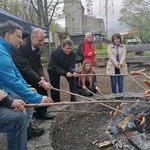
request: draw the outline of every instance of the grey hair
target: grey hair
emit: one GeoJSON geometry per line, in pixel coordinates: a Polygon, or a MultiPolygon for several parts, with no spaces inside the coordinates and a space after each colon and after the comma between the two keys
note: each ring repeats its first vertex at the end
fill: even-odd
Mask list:
{"type": "Polygon", "coordinates": [[[93,35],[92,34],[91,32],[87,32],[86,34],[85,32],[85,37],[86,39],[89,35],[93,35]]]}
{"type": "Polygon", "coordinates": [[[7,32],[11,34],[12,34],[17,30],[21,30],[22,32],[23,28],[21,26],[16,23],[15,23],[11,21],[7,21],[7,22],[0,26],[0,36],[4,38],[6,33],[7,32]]]}

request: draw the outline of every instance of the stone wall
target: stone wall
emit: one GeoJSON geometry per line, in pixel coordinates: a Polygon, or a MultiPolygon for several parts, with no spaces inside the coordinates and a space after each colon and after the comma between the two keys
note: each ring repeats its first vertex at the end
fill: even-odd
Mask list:
{"type": "Polygon", "coordinates": [[[83,26],[84,14],[84,10],[83,6],[82,6],[80,1],[74,0],[64,0],[64,5],[65,19],[67,30],[67,31],[69,34],[84,33],[83,26]]]}
{"type": "Polygon", "coordinates": [[[84,16],[84,31],[85,33],[91,31],[89,32],[96,33],[104,33],[105,32],[104,21],[103,19],[100,19],[88,16],[84,16]]]}
{"type": "Polygon", "coordinates": [[[64,0],[64,5],[65,19],[67,32],[71,35],[85,34],[86,32],[99,33],[103,33],[101,34],[105,35],[105,29],[104,20],[102,19],[97,18],[90,16],[85,15],[84,12],[84,8],[80,0],[64,0]]]}

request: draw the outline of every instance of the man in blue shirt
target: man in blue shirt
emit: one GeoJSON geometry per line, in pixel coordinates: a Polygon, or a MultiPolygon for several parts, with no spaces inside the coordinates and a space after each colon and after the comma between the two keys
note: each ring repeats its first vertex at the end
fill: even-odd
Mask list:
{"type": "MultiPolygon", "coordinates": [[[[6,91],[8,95],[15,99],[22,99],[27,103],[48,103],[52,102],[51,98],[47,97],[48,96],[43,96],[33,91],[33,87],[32,89],[29,84],[28,85],[19,72],[14,63],[11,56],[11,53],[13,49],[20,48],[20,44],[22,43],[22,28],[17,24],[10,21],[8,21],[0,27],[0,67],[1,65],[0,74],[0,88],[5,91],[6,91]]],[[[44,129],[40,128],[41,129],[31,127],[33,112],[33,108],[28,108],[26,109],[27,115],[27,127],[28,139],[32,137],[40,136],[44,133],[44,129]]]]}

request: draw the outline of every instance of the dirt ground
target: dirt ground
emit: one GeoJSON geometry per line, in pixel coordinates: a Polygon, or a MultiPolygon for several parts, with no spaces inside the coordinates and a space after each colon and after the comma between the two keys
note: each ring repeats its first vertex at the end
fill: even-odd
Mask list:
{"type": "MultiPolygon", "coordinates": [[[[86,110],[91,111],[91,113],[75,112],[71,113],[65,113],[65,118],[62,118],[62,122],[58,122],[53,134],[53,146],[55,150],[98,150],[100,149],[98,145],[101,142],[106,141],[108,140],[108,136],[106,133],[107,126],[109,125],[111,118],[109,114],[110,110],[110,109],[107,108],[100,105],[95,104],[93,105],[87,105],[77,106],[69,109],[79,110],[80,111],[86,110]],[[93,113],[92,113],[94,111],[99,112],[99,114],[93,113]]],[[[125,94],[126,92],[143,93],[144,91],[139,85],[128,76],[125,76],[124,81],[124,90],[125,94]]],[[[111,93],[110,84],[110,80],[109,76],[97,76],[97,81],[102,93],[107,95],[111,93]]],[[[105,74],[105,67],[94,67],[94,70],[96,73],[105,74]]],[[[68,90],[68,85],[66,80],[62,77],[61,84],[61,89],[68,90]]],[[[146,78],[138,74],[138,76],[134,76],[134,78],[138,81],[146,88],[148,87],[142,83],[142,80],[146,78]]],[[[135,66],[131,68],[129,68],[129,72],[132,70],[137,70],[146,67],[147,70],[149,70],[149,66],[135,66]]],[[[61,100],[64,101],[69,100],[69,95],[62,93],[61,94],[61,100]]],[[[115,150],[115,147],[112,146],[104,148],[100,148],[103,150],[115,150]]],[[[116,104],[113,104],[112,107],[116,107],[116,104]]]]}

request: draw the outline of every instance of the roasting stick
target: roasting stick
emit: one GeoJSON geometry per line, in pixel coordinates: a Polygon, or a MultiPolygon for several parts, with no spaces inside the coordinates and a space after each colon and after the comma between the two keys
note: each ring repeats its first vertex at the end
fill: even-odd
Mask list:
{"type": "MultiPolygon", "coordinates": [[[[98,95],[93,92],[87,88],[86,90],[87,90],[94,95],[100,97],[100,95],[98,95]]],[[[103,98],[108,98],[100,91],[96,91],[101,94],[103,98]]]]}
{"type": "MultiPolygon", "coordinates": [[[[71,93],[71,92],[60,89],[54,88],[54,87],[51,89],[61,92],[65,92],[72,95],[77,96],[81,96],[79,97],[85,98],[84,96],[82,96],[78,94],[71,93]]],[[[135,120],[136,120],[140,122],[142,121],[140,120],[134,116],[126,113],[120,110],[117,111],[119,112],[134,119],[135,120]]],[[[116,108],[115,108],[103,103],[98,103],[101,105],[116,111],[116,108]]],[[[87,99],[91,101],[95,101],[95,100],[88,97],[87,96],[86,99],[87,99]]]]}
{"type": "Polygon", "coordinates": [[[30,104],[26,104],[25,107],[37,107],[52,106],[67,105],[73,105],[88,104],[95,104],[98,103],[96,104],[103,103],[123,103],[121,102],[128,103],[135,103],[146,104],[144,105],[150,104],[149,102],[138,102],[134,101],[122,100],[101,100],[95,101],[97,100],[92,99],[92,101],[87,101],[73,102],[65,102],[51,103],[42,103],[30,104]]]}
{"type": "MultiPolygon", "coordinates": [[[[87,76],[91,75],[96,76],[109,76],[111,75],[101,74],[97,73],[95,74],[78,74],[78,76],[87,76]]],[[[119,74],[115,74],[117,75],[113,75],[116,76],[123,76],[119,74]]],[[[128,76],[128,74],[125,75],[128,76]]]]}
{"type": "MultiPolygon", "coordinates": [[[[92,94],[98,97],[101,97],[101,96],[96,94],[87,88],[86,90],[90,92],[92,94]]],[[[99,92],[102,96],[103,97],[106,98],[106,96],[100,91],[96,91],[99,92]]]]}
{"type": "Polygon", "coordinates": [[[124,70],[120,68],[120,70],[126,74],[127,75],[128,74],[130,78],[134,81],[145,91],[147,89],[144,87],[135,79],[129,74],[124,71],[124,70]]]}
{"type": "MultiPolygon", "coordinates": [[[[127,75],[134,81],[145,91],[147,89],[144,87],[135,79],[129,74],[124,71],[123,69],[119,68],[124,74],[125,72],[125,75],[127,75]]],[[[113,62],[112,61],[112,63],[113,63],[113,62]]],[[[115,64],[114,65],[115,67],[115,64]]]]}
{"type": "Polygon", "coordinates": [[[139,73],[145,76],[146,78],[150,79],[150,75],[149,77],[148,75],[144,73],[139,73]]]}
{"type": "MultiPolygon", "coordinates": [[[[102,98],[107,99],[109,98],[100,91],[96,91],[102,95],[102,98]]],[[[88,89],[87,89],[89,92],[96,96],[101,98],[101,96],[96,94],[90,90],[88,89]]]]}
{"type": "Polygon", "coordinates": [[[144,74],[145,68],[143,68],[143,69],[135,71],[131,71],[131,75],[140,75],[140,74],[145,76],[146,78],[150,79],[150,75],[149,77],[145,72],[144,74]]]}
{"type": "Polygon", "coordinates": [[[99,93],[104,97],[107,98],[101,91],[96,91],[99,93]]]}
{"type": "Polygon", "coordinates": [[[70,110],[50,110],[47,112],[71,112],[84,113],[97,114],[104,114],[109,113],[105,111],[105,112],[90,111],[78,110],[74,110],[72,109],[70,110]]]}
{"type": "MultiPolygon", "coordinates": [[[[134,116],[126,113],[118,109],[117,111],[125,115],[134,119],[135,120],[137,120],[141,122],[141,120],[140,120],[134,116]]],[[[110,106],[106,104],[100,103],[100,105],[107,107],[114,110],[114,109],[117,110],[115,108],[110,106]]],[[[95,93],[88,89],[87,90],[94,95],[99,97],[99,95],[95,94],[95,93]]],[[[117,105],[117,107],[118,107],[118,106],[117,105]]]]}
{"type": "MultiPolygon", "coordinates": [[[[120,103],[124,102],[131,103],[136,103],[136,101],[130,101],[114,100],[113,101],[111,100],[95,101],[94,99],[87,97],[86,98],[87,99],[91,101],[77,102],[66,102],[52,103],[48,103],[32,104],[26,104],[25,107],[37,107],[50,106],[63,105],[67,105],[82,104],[92,104],[99,103],[101,105],[116,111],[116,108],[110,106],[106,104],[103,103],[120,103]]],[[[84,96],[77,94],[67,91],[60,89],[59,89],[53,87],[52,89],[60,92],[64,92],[75,96],[78,96],[85,99],[85,98],[84,96]]],[[[135,120],[139,121],[140,122],[142,121],[140,120],[134,116],[126,113],[122,111],[118,110],[118,112],[119,112],[134,119],[135,120]]],[[[142,103],[141,101],[140,103],[142,103]]],[[[144,104],[146,104],[145,102],[144,104]]],[[[148,102],[147,104],[149,104],[148,102]]]]}

